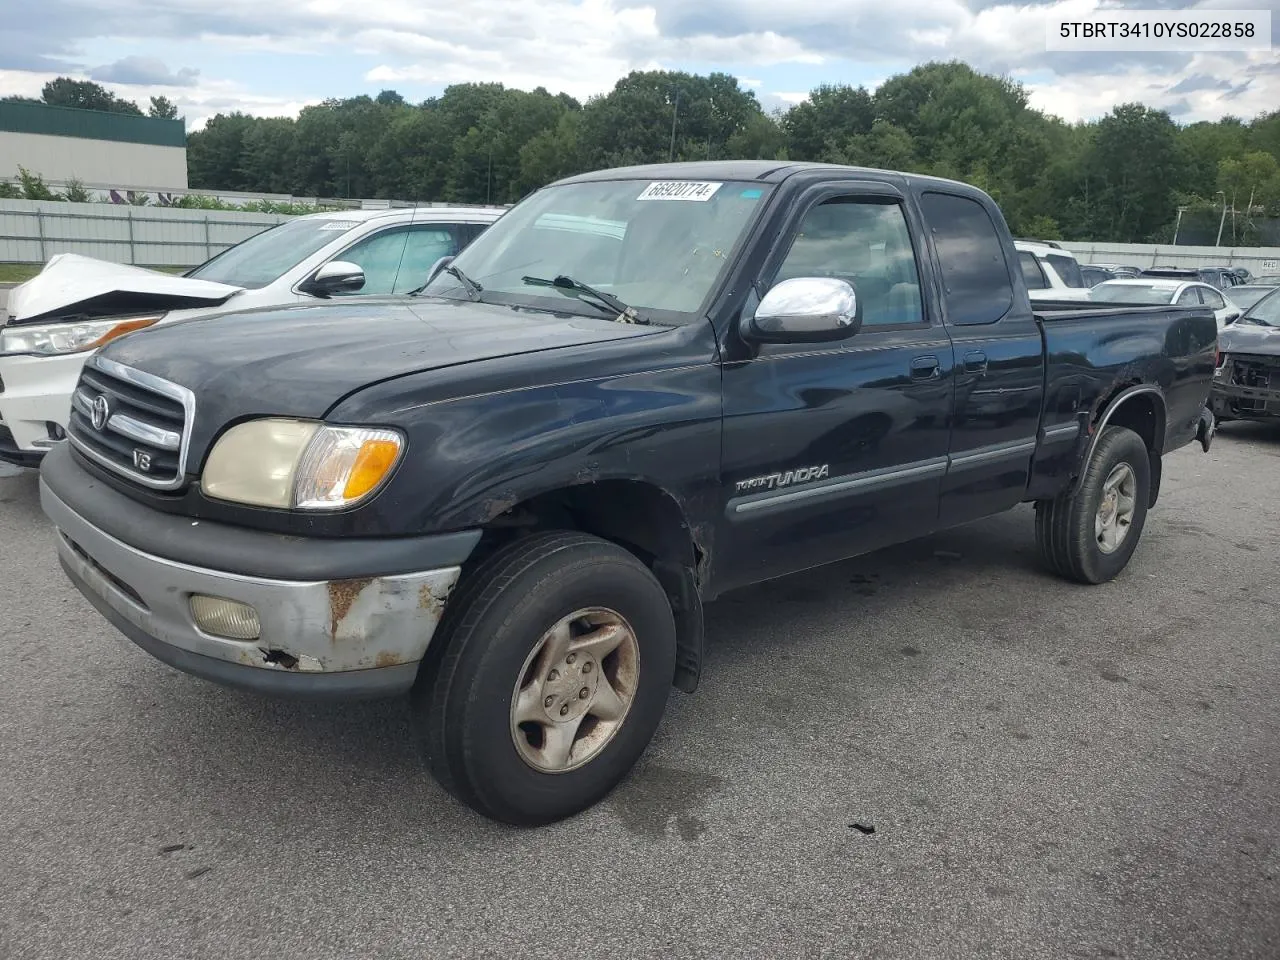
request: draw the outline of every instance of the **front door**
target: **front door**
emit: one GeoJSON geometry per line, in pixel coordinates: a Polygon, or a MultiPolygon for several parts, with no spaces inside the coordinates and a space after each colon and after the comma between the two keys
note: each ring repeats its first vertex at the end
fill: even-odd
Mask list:
{"type": "Polygon", "coordinates": [[[760,289],[793,277],[837,277],[852,282],[861,304],[862,327],[853,337],[833,343],[759,344],[729,350],[724,370],[723,496],[724,522],[718,544],[715,579],[722,590],[865,552],[928,532],[937,522],[940,483],[946,469],[953,393],[953,349],[933,303],[930,281],[919,268],[922,245],[915,215],[892,185],[857,182],[815,186],[790,220],[786,236],[765,268],[760,289]]]}

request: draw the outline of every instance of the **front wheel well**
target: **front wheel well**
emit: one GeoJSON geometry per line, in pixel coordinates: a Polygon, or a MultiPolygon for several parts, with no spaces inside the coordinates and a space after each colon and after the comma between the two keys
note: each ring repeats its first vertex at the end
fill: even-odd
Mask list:
{"type": "Polygon", "coordinates": [[[677,625],[677,660],[675,686],[690,693],[696,687],[701,667],[703,640],[702,590],[709,546],[690,525],[678,500],[661,488],[645,481],[610,479],[564,487],[520,501],[490,521],[466,566],[473,568],[501,547],[534,533],[553,530],[573,530],[613,542],[637,556],[652,571],[667,593],[677,625]]]}

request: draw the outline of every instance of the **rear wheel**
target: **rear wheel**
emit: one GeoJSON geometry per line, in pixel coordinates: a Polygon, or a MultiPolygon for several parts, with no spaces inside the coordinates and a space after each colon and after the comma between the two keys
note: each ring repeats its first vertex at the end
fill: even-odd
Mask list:
{"type": "Polygon", "coordinates": [[[432,774],[456,797],[487,817],[518,824],[540,824],[560,819],[586,808],[608,793],[627,773],[645,749],[659,723],[674,677],[676,637],[674,621],[666,593],[651,572],[633,555],[612,543],[575,532],[535,535],[505,548],[472,574],[449,607],[435,658],[415,687],[414,707],[432,774]]]}
{"type": "Polygon", "coordinates": [[[1147,447],[1139,435],[1125,427],[1112,426],[1105,428],[1085,472],[1080,489],[1075,496],[1065,496],[1036,503],[1036,541],[1043,560],[1056,574],[1079,582],[1095,584],[1111,580],[1123,570],[1136,550],[1145,522],[1150,497],[1151,471],[1147,447]]]}

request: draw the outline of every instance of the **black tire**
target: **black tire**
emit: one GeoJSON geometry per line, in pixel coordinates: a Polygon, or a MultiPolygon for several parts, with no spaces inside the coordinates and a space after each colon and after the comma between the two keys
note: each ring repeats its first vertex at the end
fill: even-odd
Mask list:
{"type": "Polygon", "coordinates": [[[572,531],[532,535],[503,548],[466,577],[450,604],[413,693],[413,707],[430,772],[454,797],[487,817],[518,825],[546,824],[580,812],[608,794],[643,754],[662,718],[675,673],[676,631],[669,600],[656,578],[634,555],[610,542],[572,531]],[[549,627],[576,610],[604,606],[620,614],[631,627],[637,642],[640,666],[630,707],[617,731],[591,760],[559,774],[543,772],[523,760],[512,736],[512,696],[526,659],[549,627]]]}
{"type": "Polygon", "coordinates": [[[1081,487],[1075,496],[1064,495],[1052,500],[1038,501],[1036,505],[1036,540],[1042,559],[1052,571],[1064,578],[1087,584],[1098,584],[1112,580],[1125,568],[1138,545],[1147,515],[1151,485],[1149,453],[1144,442],[1132,429],[1116,426],[1105,428],[1086,469],[1081,487]],[[1122,462],[1131,466],[1136,482],[1136,502],[1127,533],[1113,552],[1105,553],[1096,540],[1094,522],[1102,501],[1104,483],[1122,462]]]}

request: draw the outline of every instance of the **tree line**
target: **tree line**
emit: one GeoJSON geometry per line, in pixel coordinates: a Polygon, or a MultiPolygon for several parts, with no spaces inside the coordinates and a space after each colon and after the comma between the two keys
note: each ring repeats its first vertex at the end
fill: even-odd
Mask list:
{"type": "Polygon", "coordinates": [[[664,161],[740,158],[835,162],[931,174],[970,182],[988,191],[1001,206],[1015,234],[1050,239],[1169,243],[1212,243],[1221,223],[1224,244],[1280,243],[1280,110],[1248,120],[1232,117],[1182,126],[1166,113],[1135,103],[1118,106],[1100,120],[1072,124],[1030,107],[1024,87],[1008,78],[985,75],[960,62],[924,64],[875,88],[824,84],[794,108],[770,113],[733,76],[665,71],[633,72],[587,103],[540,88],[525,92],[494,83],[458,84],[417,105],[393,91],[326,102],[303,109],[296,119],[220,113],[187,137],[189,174],[192,189],[475,203],[508,203],[559,177],[597,168],[664,161]]]}

